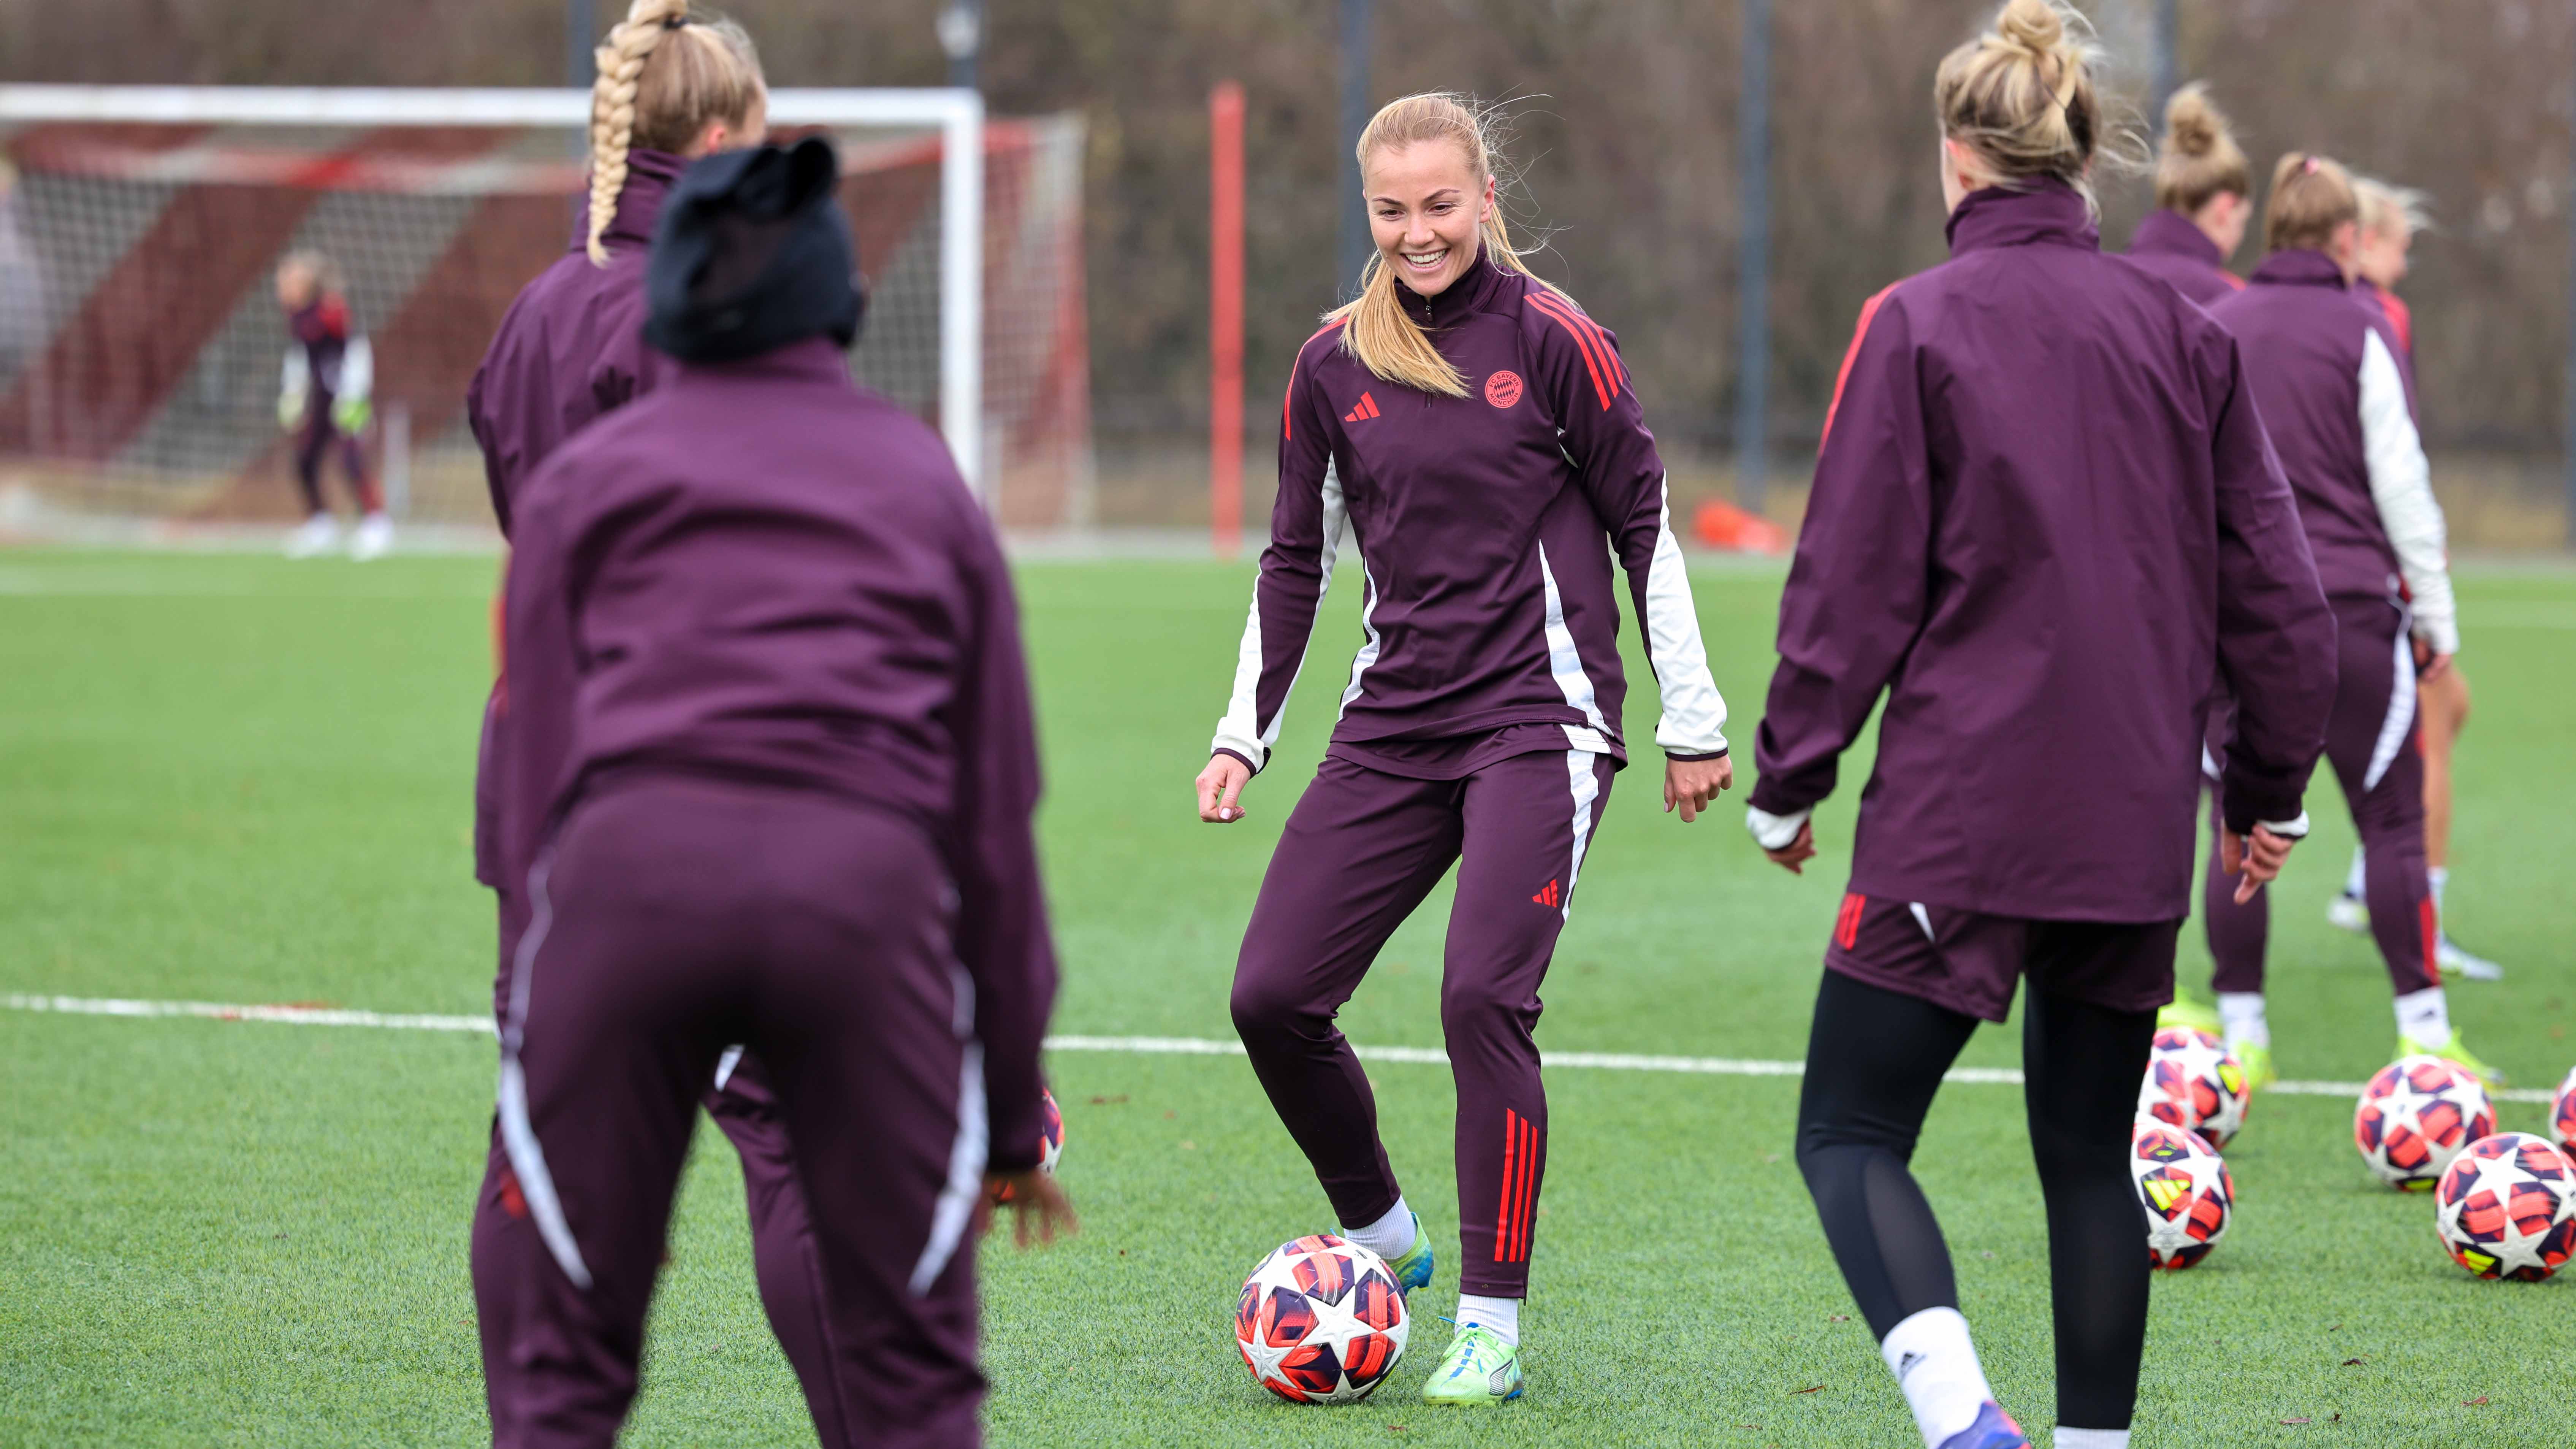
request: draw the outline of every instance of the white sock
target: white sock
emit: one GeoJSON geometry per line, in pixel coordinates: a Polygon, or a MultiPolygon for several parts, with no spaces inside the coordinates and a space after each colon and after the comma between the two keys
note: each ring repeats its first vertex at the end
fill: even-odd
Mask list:
{"type": "Polygon", "coordinates": [[[2054,1430],[2054,1449],[2128,1449],[2131,1431],[2127,1429],[2117,1430],[2085,1429],[2060,1426],[2054,1430]]]}
{"type": "Polygon", "coordinates": [[[2356,899],[2366,898],[2365,852],[2363,848],[2357,845],[2354,850],[2343,892],[2346,896],[2356,899]]]}
{"type": "Polygon", "coordinates": [[[2268,1048],[2271,1044],[2263,994],[2258,992],[2242,993],[2223,992],[2217,994],[2217,1008],[2221,1018],[2226,1045],[2232,1050],[2244,1046],[2268,1048]]]}
{"type": "Polygon", "coordinates": [[[1472,1326],[1485,1328],[1516,1348],[1519,1341],[1519,1319],[1522,1300],[1462,1294],[1459,1300],[1457,1320],[1461,1328],[1472,1326]]]}
{"type": "Polygon", "coordinates": [[[1913,1314],[1895,1326],[1881,1343],[1882,1355],[1908,1400],[1928,1449],[1939,1449],[1945,1440],[1969,1428],[1993,1393],[1981,1369],[1965,1318],[1954,1308],[1931,1308],[1913,1314]]]}
{"type": "Polygon", "coordinates": [[[2428,871],[2430,891],[2436,907],[2437,917],[2444,908],[2444,897],[2448,876],[2447,867],[2430,867],[2428,871]]]}
{"type": "Polygon", "coordinates": [[[2395,997],[2396,1019],[2402,1035],[2421,1045],[2436,1047],[2447,1045],[2453,1037],[2443,988],[2435,986],[2395,997]]]}
{"type": "Polygon", "coordinates": [[[1391,1263],[1413,1249],[1418,1234],[1412,1212],[1400,1195],[1395,1204],[1376,1221],[1361,1227],[1344,1226],[1340,1234],[1345,1240],[1367,1249],[1391,1263]]]}

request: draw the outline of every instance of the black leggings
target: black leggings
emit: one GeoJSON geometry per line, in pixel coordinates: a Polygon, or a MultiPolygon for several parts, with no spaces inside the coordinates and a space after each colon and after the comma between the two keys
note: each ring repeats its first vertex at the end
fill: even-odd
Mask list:
{"type": "MultiPolygon", "coordinates": [[[[2153,1012],[2119,1012],[2050,994],[2034,986],[2024,992],[2026,1097],[2033,1150],[2047,1208],[2060,1426],[2117,1430],[2130,1426],[2146,1328],[2150,1274],[2143,1217],[2127,1167],[2137,1095],[2153,1038],[2153,1012]]],[[[1971,1017],[1828,970],[1819,994],[1801,1101],[1797,1155],[1837,1261],[1874,1336],[1882,1339],[1901,1321],[1928,1308],[1959,1306],[1953,1270],[1938,1223],[1907,1166],[1935,1092],[1978,1022],[1971,1017]]]]}

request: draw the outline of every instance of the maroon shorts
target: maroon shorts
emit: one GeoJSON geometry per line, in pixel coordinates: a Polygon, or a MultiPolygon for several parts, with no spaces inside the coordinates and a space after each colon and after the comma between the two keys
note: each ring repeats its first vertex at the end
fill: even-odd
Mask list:
{"type": "Polygon", "coordinates": [[[2141,924],[2032,920],[1846,894],[1826,957],[1827,969],[1970,1016],[2004,1022],[2018,981],[2025,977],[2049,994],[2124,1012],[2156,1010],[2173,999],[2175,956],[2182,920],[2141,924]]]}

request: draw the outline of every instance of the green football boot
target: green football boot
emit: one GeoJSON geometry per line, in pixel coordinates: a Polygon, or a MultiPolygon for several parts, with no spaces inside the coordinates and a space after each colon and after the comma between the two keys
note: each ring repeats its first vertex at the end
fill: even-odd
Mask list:
{"type": "Polygon", "coordinates": [[[2456,1026],[2445,1043],[2427,1043],[2402,1034],[2397,1045],[2397,1056],[2430,1055],[2457,1065],[2477,1077],[2491,1090],[2505,1086],[2507,1078],[2503,1072],[2485,1063],[2467,1050],[2456,1026]]]}
{"type": "Polygon", "coordinates": [[[1425,1287],[1431,1282],[1435,1265],[1434,1252],[1417,1214],[1412,1214],[1416,1237],[1415,1245],[1406,1253],[1388,1262],[1400,1288],[1407,1292],[1425,1287]]]}
{"type": "Polygon", "coordinates": [[[2171,1003],[2159,1009],[2156,1021],[2156,1029],[2195,1028],[2217,1036],[2223,1034],[2222,1022],[2214,1004],[2194,997],[2177,985],[2175,998],[2171,1003]]]}
{"type": "Polygon", "coordinates": [[[2255,1045],[2249,1043],[2231,1047],[2243,1065],[2249,1092],[2258,1092],[2272,1087],[2280,1080],[2269,1045],[2255,1045]]]}
{"type": "Polygon", "coordinates": [[[1423,1397],[1428,1405],[1461,1407],[1496,1405],[1520,1397],[1525,1387],[1516,1347],[1482,1326],[1460,1325],[1444,1356],[1424,1386],[1423,1397]]]}

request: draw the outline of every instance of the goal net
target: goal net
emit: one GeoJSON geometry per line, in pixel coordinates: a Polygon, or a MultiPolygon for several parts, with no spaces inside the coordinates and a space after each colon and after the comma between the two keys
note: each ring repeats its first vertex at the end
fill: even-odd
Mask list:
{"type": "MultiPolygon", "coordinates": [[[[288,332],[272,289],[275,267],[290,250],[315,249],[333,260],[375,361],[375,419],[363,443],[396,515],[416,525],[489,528],[490,512],[462,401],[473,372],[514,294],[571,245],[585,183],[586,92],[0,87],[0,532],[146,524],[142,532],[289,521],[300,511],[276,404],[288,332]]],[[[826,133],[835,140],[871,303],[853,372],[941,428],[962,468],[1005,525],[1038,529],[1085,521],[1091,464],[1081,228],[1082,127],[1075,116],[988,120],[967,91],[780,91],[771,97],[774,134],[826,133]]]]}

